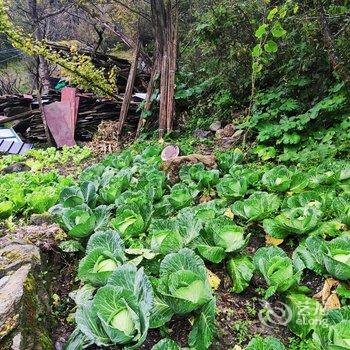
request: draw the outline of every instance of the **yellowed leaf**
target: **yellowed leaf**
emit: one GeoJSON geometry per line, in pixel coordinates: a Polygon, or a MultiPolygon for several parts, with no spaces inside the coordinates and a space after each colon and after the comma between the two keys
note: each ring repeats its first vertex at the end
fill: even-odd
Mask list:
{"type": "Polygon", "coordinates": [[[211,197],[208,195],[204,195],[200,197],[199,202],[200,203],[206,203],[210,201],[211,201],[211,197]]]}
{"type": "Polygon", "coordinates": [[[277,246],[283,243],[284,240],[282,239],[275,238],[269,235],[265,235],[266,243],[266,244],[270,245],[277,246]]]}
{"type": "Polygon", "coordinates": [[[324,305],[324,307],[326,310],[333,309],[339,309],[341,306],[338,296],[336,293],[332,293],[328,298],[324,305]]]}
{"type": "Polygon", "coordinates": [[[192,327],[193,325],[195,320],[194,316],[191,316],[188,320],[191,325],[192,327]]]}
{"type": "Polygon", "coordinates": [[[234,350],[242,350],[242,347],[238,345],[235,345],[233,349],[234,350]]]}
{"type": "Polygon", "coordinates": [[[330,296],[333,289],[339,285],[339,281],[336,280],[332,278],[327,278],[324,283],[322,290],[318,293],[314,295],[314,298],[320,300],[324,306],[330,296]]]}
{"type": "Polygon", "coordinates": [[[227,208],[224,214],[226,216],[231,219],[235,218],[234,217],[234,214],[230,208],[227,208]]]}
{"type": "Polygon", "coordinates": [[[208,280],[211,287],[215,290],[217,290],[221,282],[221,279],[214,273],[208,269],[207,270],[208,276],[208,280]]]}

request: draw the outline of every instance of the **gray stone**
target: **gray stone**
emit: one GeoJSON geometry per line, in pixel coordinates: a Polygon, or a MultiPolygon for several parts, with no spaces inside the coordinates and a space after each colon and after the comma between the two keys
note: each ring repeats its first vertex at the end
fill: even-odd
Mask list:
{"type": "Polygon", "coordinates": [[[211,131],[215,132],[222,128],[222,123],[220,121],[216,121],[212,123],[209,128],[211,131]]]}
{"type": "Polygon", "coordinates": [[[211,132],[206,130],[200,129],[198,129],[193,132],[193,136],[199,138],[207,138],[211,133],[211,132]]]}
{"type": "Polygon", "coordinates": [[[2,239],[0,253],[0,350],[49,350],[54,349],[53,344],[49,336],[48,331],[50,327],[50,322],[49,317],[50,311],[48,299],[41,276],[41,261],[39,248],[21,241],[12,241],[2,239]]]}
{"type": "Polygon", "coordinates": [[[239,139],[240,139],[244,132],[244,130],[240,129],[241,130],[237,130],[232,136],[232,138],[239,139]]]}
{"type": "Polygon", "coordinates": [[[229,137],[233,136],[234,132],[235,134],[236,128],[233,124],[228,124],[224,127],[223,132],[224,137],[229,137]]]}

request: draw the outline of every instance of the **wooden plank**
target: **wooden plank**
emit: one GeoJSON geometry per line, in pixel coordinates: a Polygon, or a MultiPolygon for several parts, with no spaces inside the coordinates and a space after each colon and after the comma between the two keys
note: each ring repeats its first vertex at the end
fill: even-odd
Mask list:
{"type": "Polygon", "coordinates": [[[62,89],[61,96],[61,102],[68,103],[70,106],[70,112],[68,122],[69,120],[69,125],[72,131],[73,139],[74,137],[75,129],[76,125],[78,109],[79,105],[79,97],[76,97],[76,89],[71,87],[67,87],[62,89]]]}
{"type": "Polygon", "coordinates": [[[141,43],[140,36],[138,36],[138,37],[134,53],[130,71],[125,92],[121,109],[120,114],[118,127],[117,132],[117,138],[119,139],[125,120],[126,120],[134,87],[135,80],[137,71],[138,63],[139,56],[141,48],[141,43]]]}
{"type": "Polygon", "coordinates": [[[68,146],[72,146],[76,145],[73,137],[72,130],[69,123],[70,105],[67,103],[59,102],[55,102],[48,105],[44,106],[45,114],[48,126],[54,139],[56,143],[57,147],[68,146]]]}

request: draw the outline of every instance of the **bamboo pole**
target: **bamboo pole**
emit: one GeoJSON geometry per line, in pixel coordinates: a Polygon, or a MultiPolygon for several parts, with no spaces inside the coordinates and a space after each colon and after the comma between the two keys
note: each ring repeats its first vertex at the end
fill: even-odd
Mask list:
{"type": "Polygon", "coordinates": [[[117,131],[117,139],[119,140],[128,112],[130,106],[130,102],[132,97],[137,70],[138,65],[138,61],[141,48],[141,42],[139,34],[138,37],[134,53],[130,70],[127,83],[126,89],[123,100],[120,114],[118,126],[117,131]]]}

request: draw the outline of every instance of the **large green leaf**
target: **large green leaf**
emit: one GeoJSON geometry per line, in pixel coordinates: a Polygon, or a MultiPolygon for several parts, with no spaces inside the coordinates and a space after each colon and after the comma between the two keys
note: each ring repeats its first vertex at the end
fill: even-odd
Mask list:
{"type": "Polygon", "coordinates": [[[181,349],[173,340],[169,339],[164,339],[160,341],[155,345],[153,346],[151,350],[181,350],[181,349]]]}
{"type": "Polygon", "coordinates": [[[78,271],[78,277],[83,281],[88,282],[92,284],[97,286],[101,286],[106,284],[108,279],[112,274],[123,262],[120,256],[117,256],[103,248],[96,248],[92,250],[80,261],[78,271]]]}
{"type": "Polygon", "coordinates": [[[94,343],[98,346],[105,346],[112,345],[112,343],[102,326],[101,322],[96,313],[92,305],[91,301],[85,304],[81,305],[78,309],[76,313],[75,318],[77,325],[77,329],[79,329],[90,341],[94,343]]]}
{"type": "Polygon", "coordinates": [[[86,249],[86,253],[90,252],[96,248],[100,248],[106,251],[113,253],[114,255],[121,256],[123,255],[124,248],[124,244],[119,235],[116,231],[110,230],[104,231],[99,231],[91,235],[87,244],[86,249]]]}
{"type": "Polygon", "coordinates": [[[260,337],[256,337],[251,340],[245,349],[246,350],[285,350],[285,347],[282,342],[275,338],[271,336],[268,336],[264,338],[260,337]]]}
{"type": "Polygon", "coordinates": [[[324,241],[319,237],[309,237],[297,247],[293,253],[293,262],[297,270],[302,270],[306,268],[311,270],[315,272],[320,275],[324,274],[325,270],[324,263],[324,255],[326,252],[326,245],[324,241]]]}
{"type": "Polygon", "coordinates": [[[291,318],[288,324],[289,329],[295,334],[301,338],[305,338],[309,335],[311,331],[315,329],[320,322],[322,317],[322,307],[316,300],[305,295],[293,293],[286,296],[286,303],[290,310],[291,314],[291,318]]]}
{"type": "Polygon", "coordinates": [[[154,303],[152,309],[151,308],[150,324],[150,328],[158,328],[162,326],[170,320],[174,314],[172,310],[161,295],[156,295],[154,299],[154,303]]]}
{"type": "Polygon", "coordinates": [[[215,300],[213,297],[208,303],[201,308],[194,322],[193,327],[189,335],[188,343],[192,347],[198,350],[204,350],[208,349],[212,342],[215,332],[215,300]]]}
{"type": "Polygon", "coordinates": [[[274,194],[270,194],[266,192],[254,192],[248,199],[240,201],[236,201],[231,208],[233,213],[249,221],[259,221],[271,216],[274,212],[278,210],[281,201],[278,196],[274,194]]]}
{"type": "Polygon", "coordinates": [[[232,283],[232,292],[240,293],[246,289],[249,285],[250,281],[253,276],[253,273],[255,269],[252,259],[248,256],[235,256],[228,261],[227,266],[227,271],[231,279],[232,283]]]}

